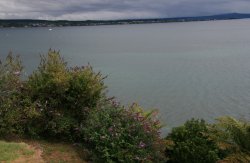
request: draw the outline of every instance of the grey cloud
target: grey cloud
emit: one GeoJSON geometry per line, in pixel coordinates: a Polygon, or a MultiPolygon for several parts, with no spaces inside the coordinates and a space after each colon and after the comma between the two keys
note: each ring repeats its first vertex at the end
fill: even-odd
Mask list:
{"type": "Polygon", "coordinates": [[[0,0],[0,19],[14,19],[50,19],[54,20],[59,19],[80,20],[93,19],[115,19],[138,18],[148,18],[167,17],[190,16],[206,15],[223,13],[230,12],[240,12],[245,13],[250,11],[250,0],[32,0],[0,0]]]}

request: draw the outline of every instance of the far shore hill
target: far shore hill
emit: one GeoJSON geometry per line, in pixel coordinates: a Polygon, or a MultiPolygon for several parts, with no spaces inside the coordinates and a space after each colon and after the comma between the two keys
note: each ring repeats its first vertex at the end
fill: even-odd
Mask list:
{"type": "Polygon", "coordinates": [[[0,19],[0,28],[21,27],[54,27],[75,26],[89,26],[108,25],[112,25],[133,24],[144,24],[161,23],[180,22],[201,21],[223,20],[238,19],[243,19],[250,18],[250,14],[234,13],[226,13],[228,14],[212,15],[208,16],[186,17],[167,18],[145,19],[137,19],[115,20],[92,20],[80,21],[58,20],[44,20],[22,19],[0,19]]]}

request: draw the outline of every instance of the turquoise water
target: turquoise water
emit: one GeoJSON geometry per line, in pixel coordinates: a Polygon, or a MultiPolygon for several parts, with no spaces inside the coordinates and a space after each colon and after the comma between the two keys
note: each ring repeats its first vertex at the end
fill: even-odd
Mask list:
{"type": "Polygon", "coordinates": [[[47,52],[49,48],[60,50],[65,59],[72,65],[83,65],[89,63],[94,67],[96,71],[100,71],[109,77],[105,81],[108,86],[109,96],[116,96],[119,101],[124,105],[128,105],[133,102],[137,102],[146,108],[158,108],[160,111],[160,116],[162,120],[167,126],[165,130],[182,123],[186,120],[192,117],[203,118],[210,121],[219,116],[230,115],[239,118],[250,118],[250,20],[240,20],[178,23],[138,25],[97,26],[89,27],[67,27],[48,29],[50,28],[28,28],[0,29],[0,58],[4,58],[11,49],[16,54],[20,54],[24,61],[28,75],[39,63],[39,54],[43,54],[47,52]]]}

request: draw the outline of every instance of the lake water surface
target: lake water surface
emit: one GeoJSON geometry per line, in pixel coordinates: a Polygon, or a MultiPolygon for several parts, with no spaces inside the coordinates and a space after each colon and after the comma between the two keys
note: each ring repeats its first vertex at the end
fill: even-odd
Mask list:
{"type": "Polygon", "coordinates": [[[55,28],[51,31],[47,28],[28,28],[0,29],[0,58],[4,58],[11,49],[16,54],[20,54],[24,61],[27,73],[29,73],[39,64],[39,54],[43,54],[47,52],[49,48],[60,50],[65,59],[72,65],[84,65],[89,62],[96,70],[101,72],[108,77],[105,81],[108,86],[109,96],[116,96],[121,103],[126,105],[133,102],[137,102],[146,108],[159,108],[161,119],[167,126],[166,130],[173,126],[179,125],[191,117],[202,118],[206,120],[211,121],[218,116],[229,115],[239,118],[250,118],[250,20],[239,20],[179,23],[136,25],[99,26],[83,27],[61,27],[55,28]]]}

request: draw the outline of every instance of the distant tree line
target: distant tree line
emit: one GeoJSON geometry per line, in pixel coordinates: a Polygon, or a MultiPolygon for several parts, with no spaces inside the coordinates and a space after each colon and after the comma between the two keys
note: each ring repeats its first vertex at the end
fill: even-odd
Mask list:
{"type": "Polygon", "coordinates": [[[199,21],[220,20],[237,19],[250,18],[250,14],[228,13],[230,14],[226,14],[207,16],[187,17],[167,18],[146,19],[136,19],[116,20],[95,20],[77,21],[57,20],[53,21],[47,20],[36,20],[22,19],[0,20],[0,27],[50,27],[71,26],[85,26],[106,25],[111,25],[132,24],[138,24],[157,23],[161,23],[178,22],[199,21]]]}

